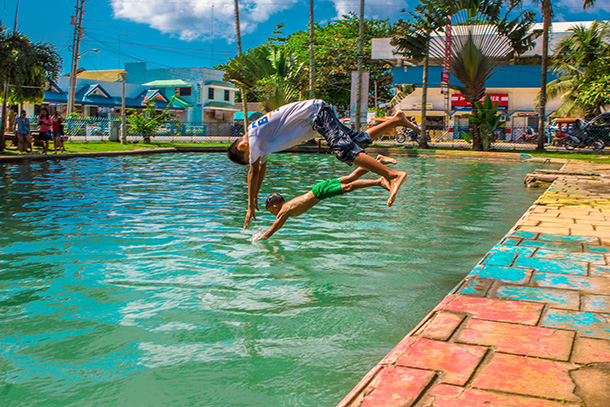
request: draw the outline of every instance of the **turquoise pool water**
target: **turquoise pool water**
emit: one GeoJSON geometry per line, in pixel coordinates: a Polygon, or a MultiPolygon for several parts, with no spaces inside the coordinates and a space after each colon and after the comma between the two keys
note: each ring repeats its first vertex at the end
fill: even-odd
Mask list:
{"type": "MultiPolygon", "coordinates": [[[[398,166],[410,173],[392,209],[385,206],[387,192],[379,188],[362,190],[323,202],[306,214],[290,221],[269,241],[252,243],[252,235],[270,227],[272,216],[261,213],[248,231],[241,231],[246,206],[245,167],[234,166],[222,154],[176,154],[166,155],[85,159],[0,165],[0,406],[334,406],[403,336],[469,272],[476,262],[504,235],[541,192],[523,187],[523,176],[541,164],[503,164],[423,158],[399,158],[398,166]]],[[[274,190],[289,197],[303,193],[320,180],[346,174],[350,170],[331,156],[276,155],[271,161],[261,199],[274,190]]]]}

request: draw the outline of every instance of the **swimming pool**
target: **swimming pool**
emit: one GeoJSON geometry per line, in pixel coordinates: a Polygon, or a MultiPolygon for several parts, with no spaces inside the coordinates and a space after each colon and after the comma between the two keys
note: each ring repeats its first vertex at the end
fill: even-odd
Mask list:
{"type": "MultiPolygon", "coordinates": [[[[291,220],[267,242],[252,242],[252,235],[270,227],[273,217],[261,212],[248,231],[241,230],[246,208],[245,168],[231,164],[223,154],[169,154],[165,155],[78,159],[0,165],[0,384],[0,405],[17,406],[121,405],[126,406],[334,406],[474,265],[510,228],[541,192],[523,187],[523,176],[541,164],[514,163],[506,164],[424,158],[399,158],[398,166],[410,173],[392,208],[386,208],[387,191],[374,187],[322,202],[305,215],[291,220]]],[[[320,180],[348,173],[350,169],[330,156],[286,154],[272,157],[260,200],[273,191],[291,197],[303,193],[320,180]]]]}

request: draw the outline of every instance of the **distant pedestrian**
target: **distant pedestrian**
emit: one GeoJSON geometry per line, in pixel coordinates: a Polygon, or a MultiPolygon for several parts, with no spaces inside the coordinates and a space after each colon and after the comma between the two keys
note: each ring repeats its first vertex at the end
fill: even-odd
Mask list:
{"type": "Polygon", "coordinates": [[[60,148],[60,152],[64,152],[65,150],[63,141],[62,137],[62,133],[63,121],[60,115],[58,110],[55,110],[52,120],[52,133],[54,145],[54,154],[57,154],[59,148],[60,148]]]}
{"type": "Polygon", "coordinates": [[[39,128],[39,140],[43,142],[43,154],[47,154],[49,149],[49,142],[52,138],[51,132],[52,128],[52,121],[46,108],[41,108],[40,115],[38,120],[39,128]]]}
{"type": "Polygon", "coordinates": [[[22,111],[20,117],[16,119],[15,127],[15,131],[17,139],[17,146],[20,155],[24,152],[32,152],[31,137],[30,122],[27,116],[26,111],[22,111]]]}

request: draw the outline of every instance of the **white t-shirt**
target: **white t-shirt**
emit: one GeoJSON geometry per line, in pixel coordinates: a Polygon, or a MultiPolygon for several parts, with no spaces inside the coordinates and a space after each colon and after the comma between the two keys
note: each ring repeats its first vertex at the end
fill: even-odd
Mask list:
{"type": "Polygon", "coordinates": [[[288,104],[268,113],[264,116],[251,124],[248,129],[248,134],[250,153],[250,164],[261,158],[261,164],[267,162],[267,156],[272,153],[282,151],[313,138],[318,134],[312,128],[313,119],[324,101],[314,99],[313,100],[301,101],[288,104]]]}

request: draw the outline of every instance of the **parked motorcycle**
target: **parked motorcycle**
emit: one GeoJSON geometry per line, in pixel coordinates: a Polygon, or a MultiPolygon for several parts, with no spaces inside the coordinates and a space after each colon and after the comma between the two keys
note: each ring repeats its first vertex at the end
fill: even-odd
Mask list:
{"type": "Polygon", "coordinates": [[[584,148],[591,147],[593,150],[598,152],[603,150],[605,144],[603,140],[590,134],[585,133],[582,137],[578,137],[573,135],[569,135],[562,141],[565,148],[570,151],[576,148],[584,148]]]}

